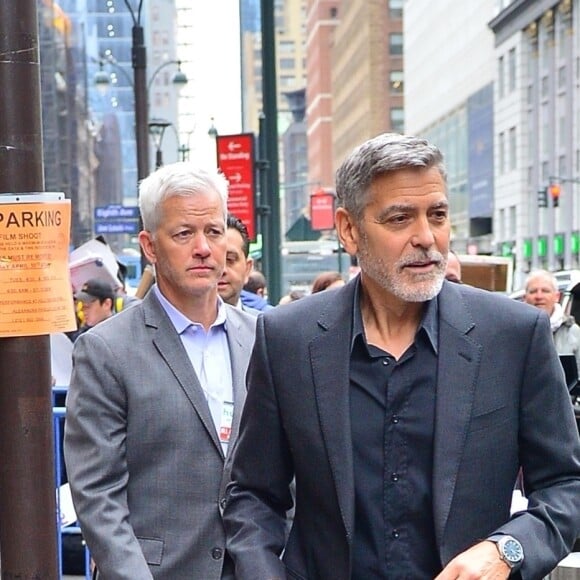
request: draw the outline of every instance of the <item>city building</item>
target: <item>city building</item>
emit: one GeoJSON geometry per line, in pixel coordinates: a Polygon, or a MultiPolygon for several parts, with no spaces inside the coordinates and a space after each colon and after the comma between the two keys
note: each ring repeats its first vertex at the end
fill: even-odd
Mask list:
{"type": "Polygon", "coordinates": [[[332,100],[332,48],[335,31],[339,21],[339,12],[340,0],[310,0],[308,5],[307,22],[307,57],[306,114],[308,145],[308,182],[313,184],[313,187],[334,187],[334,172],[332,154],[333,149],[332,100]]]}
{"type": "Polygon", "coordinates": [[[580,245],[580,4],[579,0],[518,0],[500,3],[489,25],[495,36],[495,63],[496,87],[494,99],[495,117],[494,136],[496,145],[495,216],[495,237],[501,245],[513,252],[520,283],[528,270],[539,267],[554,270],[578,268],[580,245]]]}
{"type": "Polygon", "coordinates": [[[494,170],[493,155],[494,115],[493,106],[494,56],[493,35],[487,24],[494,12],[494,1],[490,0],[474,3],[457,0],[407,0],[404,7],[405,93],[405,131],[410,134],[424,136],[437,145],[443,152],[448,173],[448,183],[452,228],[452,246],[460,253],[483,254],[496,253],[498,246],[491,234],[494,208],[494,170]]]}
{"type": "MultiPolygon", "coordinates": [[[[403,30],[403,0],[388,0],[381,2],[369,2],[365,0],[353,0],[339,3],[339,22],[334,32],[331,48],[332,138],[332,166],[334,171],[355,146],[376,135],[385,132],[403,132],[405,125],[403,98],[404,79],[403,30]]],[[[316,121],[309,118],[309,125],[316,121]]]]}

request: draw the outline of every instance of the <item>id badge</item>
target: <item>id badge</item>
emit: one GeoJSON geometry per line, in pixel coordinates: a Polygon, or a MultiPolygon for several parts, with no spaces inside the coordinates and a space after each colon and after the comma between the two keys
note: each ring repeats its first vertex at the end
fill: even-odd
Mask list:
{"type": "Polygon", "coordinates": [[[220,420],[219,436],[220,442],[225,443],[229,443],[232,429],[233,418],[234,412],[234,406],[233,402],[224,401],[222,405],[221,422],[220,420]]]}

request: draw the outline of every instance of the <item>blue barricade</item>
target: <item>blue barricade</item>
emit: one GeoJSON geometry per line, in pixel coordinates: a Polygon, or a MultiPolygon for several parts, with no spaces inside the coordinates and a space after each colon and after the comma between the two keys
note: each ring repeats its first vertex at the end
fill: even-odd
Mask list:
{"type": "MultiPolygon", "coordinates": [[[[82,541],[82,536],[80,528],[75,524],[62,526],[61,498],[60,489],[67,481],[64,461],[63,450],[64,423],[66,414],[65,401],[67,387],[57,386],[52,388],[53,396],[53,412],[55,472],[57,495],[57,539],[59,570],[59,577],[63,578],[63,562],[66,551],[72,545],[82,541]]],[[[84,555],[84,575],[87,580],[91,580],[90,563],[90,555],[87,547],[83,547],[84,555]]],[[[70,571],[64,570],[69,575],[70,571]]]]}

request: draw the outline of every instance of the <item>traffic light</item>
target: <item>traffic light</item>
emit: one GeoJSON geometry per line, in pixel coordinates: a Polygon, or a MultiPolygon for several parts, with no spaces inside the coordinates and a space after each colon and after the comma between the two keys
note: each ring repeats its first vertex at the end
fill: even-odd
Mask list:
{"type": "Polygon", "coordinates": [[[548,188],[540,188],[537,193],[537,197],[538,207],[541,208],[547,208],[548,206],[548,188]]]}
{"type": "Polygon", "coordinates": [[[549,191],[552,202],[553,207],[558,207],[559,205],[559,200],[561,192],[561,188],[559,184],[553,184],[549,185],[549,191]]]}

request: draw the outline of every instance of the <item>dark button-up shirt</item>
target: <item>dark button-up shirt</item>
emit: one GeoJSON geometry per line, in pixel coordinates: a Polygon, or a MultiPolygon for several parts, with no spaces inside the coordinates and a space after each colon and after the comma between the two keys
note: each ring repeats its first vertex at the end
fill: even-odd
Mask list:
{"type": "Polygon", "coordinates": [[[353,549],[353,580],[391,579],[432,579],[442,569],[435,540],[432,504],[432,468],[438,337],[437,298],[426,304],[422,321],[413,343],[399,360],[377,347],[367,343],[357,295],[355,303],[350,372],[350,407],[353,448],[355,491],[355,529],[353,549]]]}

